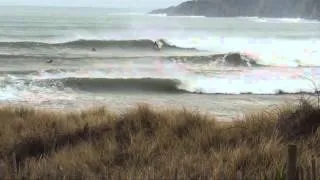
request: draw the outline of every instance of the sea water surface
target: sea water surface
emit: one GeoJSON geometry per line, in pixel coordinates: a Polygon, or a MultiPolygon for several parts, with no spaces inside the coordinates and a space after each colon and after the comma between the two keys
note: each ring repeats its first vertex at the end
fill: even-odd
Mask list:
{"type": "Polygon", "coordinates": [[[224,118],[235,117],[240,113],[250,109],[262,108],[268,105],[295,99],[297,96],[289,93],[314,92],[314,83],[318,83],[320,76],[320,22],[315,20],[253,17],[219,18],[193,17],[170,17],[163,15],[153,15],[122,10],[95,8],[59,8],[37,7],[13,7],[0,7],[0,104],[24,103],[53,108],[87,107],[91,105],[105,105],[117,109],[131,106],[136,103],[141,102],[170,107],[189,107],[213,113],[224,118]],[[264,67],[232,67],[219,64],[207,57],[216,54],[235,52],[250,56],[264,67]],[[162,39],[167,43],[160,51],[153,48],[154,41],[162,39]],[[286,92],[290,95],[276,95],[280,92],[286,92]]]}

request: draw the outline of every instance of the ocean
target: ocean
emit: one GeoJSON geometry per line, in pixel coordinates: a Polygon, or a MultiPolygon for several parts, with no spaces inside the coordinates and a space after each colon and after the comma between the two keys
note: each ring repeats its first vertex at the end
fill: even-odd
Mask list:
{"type": "MultiPolygon", "coordinates": [[[[247,17],[225,18],[185,17],[181,16],[169,17],[165,15],[152,15],[141,12],[133,12],[126,10],[95,8],[81,8],[15,7],[0,7],[0,104],[27,104],[49,108],[85,108],[103,105],[116,109],[122,109],[142,102],[165,107],[187,107],[214,114],[223,119],[233,118],[244,112],[296,99],[298,92],[313,92],[320,77],[320,22],[315,20],[279,18],[247,17]],[[211,58],[214,54],[239,53],[256,60],[260,66],[231,66],[219,63],[211,58]],[[164,45],[160,50],[154,49],[154,41],[163,39],[164,45]]],[[[223,58],[218,61],[224,62],[223,58]]]]}

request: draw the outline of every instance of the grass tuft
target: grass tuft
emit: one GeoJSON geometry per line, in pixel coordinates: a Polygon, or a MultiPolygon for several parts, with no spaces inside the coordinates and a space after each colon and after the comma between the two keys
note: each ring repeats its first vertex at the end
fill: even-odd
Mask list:
{"type": "Polygon", "coordinates": [[[18,170],[18,179],[101,179],[105,176],[109,179],[145,178],[166,179],[175,177],[193,179],[217,177],[221,171],[225,172],[229,180],[240,170],[249,175],[266,174],[277,174],[278,179],[282,179],[284,175],[286,147],[288,143],[297,143],[299,150],[299,162],[303,165],[308,165],[312,156],[319,156],[320,132],[319,128],[320,108],[310,100],[300,99],[298,104],[275,107],[269,110],[247,115],[243,118],[229,123],[218,121],[214,117],[190,110],[155,109],[146,104],[141,104],[120,114],[113,113],[104,108],[99,107],[77,112],[58,112],[41,110],[28,107],[18,107],[8,106],[0,108],[0,157],[3,161],[7,175],[13,175],[12,155],[15,154],[18,170]]]}

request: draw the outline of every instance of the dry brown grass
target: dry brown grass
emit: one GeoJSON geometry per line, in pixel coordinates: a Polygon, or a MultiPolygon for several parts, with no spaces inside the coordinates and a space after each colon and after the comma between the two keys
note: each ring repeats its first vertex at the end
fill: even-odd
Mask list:
{"type": "Polygon", "coordinates": [[[318,129],[320,118],[320,109],[307,101],[301,100],[299,105],[282,107],[267,111],[249,115],[243,119],[229,123],[222,123],[211,117],[186,110],[155,110],[144,104],[138,106],[122,114],[116,114],[108,111],[104,108],[97,108],[85,111],[71,113],[53,112],[24,107],[4,107],[0,109],[0,155],[6,166],[7,177],[12,176],[12,154],[15,153],[18,166],[18,179],[57,179],[61,178],[72,179],[102,179],[106,177],[113,179],[141,179],[146,177],[158,179],[166,179],[175,177],[193,179],[215,177],[222,169],[230,178],[239,170],[252,174],[280,172],[284,168],[287,143],[297,143],[299,150],[299,160],[302,164],[306,164],[313,154],[319,156],[320,133],[318,129]]]}

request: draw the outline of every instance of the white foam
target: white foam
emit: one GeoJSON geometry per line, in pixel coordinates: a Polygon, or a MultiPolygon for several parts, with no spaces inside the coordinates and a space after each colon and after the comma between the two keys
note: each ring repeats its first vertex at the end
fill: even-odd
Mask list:
{"type": "Polygon", "coordinates": [[[254,59],[258,60],[260,64],[272,66],[282,66],[295,67],[300,65],[305,66],[320,66],[320,49],[319,51],[320,43],[320,39],[289,39],[259,38],[235,37],[207,37],[205,38],[195,38],[177,39],[169,40],[170,43],[177,45],[181,47],[192,48],[196,48],[211,51],[215,53],[220,53],[239,52],[250,56],[254,59]]]}
{"type": "Polygon", "coordinates": [[[110,67],[109,69],[91,70],[81,70],[73,72],[63,72],[55,74],[47,73],[41,73],[36,76],[28,77],[35,80],[44,79],[57,79],[73,77],[76,78],[151,78],[178,79],[182,83],[178,88],[192,92],[215,93],[223,93],[238,94],[242,93],[265,94],[272,94],[276,93],[280,90],[288,93],[307,92],[314,92],[315,88],[309,78],[317,82],[320,80],[320,68],[261,68],[257,69],[245,68],[219,68],[214,65],[211,67],[207,65],[205,70],[208,74],[207,75],[194,73],[204,71],[203,66],[196,66],[174,63],[168,63],[158,64],[154,64],[149,64],[150,71],[145,71],[145,68],[139,68],[129,71],[126,70],[126,66],[121,65],[110,67]]]}
{"type": "Polygon", "coordinates": [[[0,101],[9,100],[13,100],[17,99],[18,96],[17,91],[14,87],[8,86],[4,87],[1,87],[0,90],[0,101]]]}
{"type": "Polygon", "coordinates": [[[222,74],[221,76],[211,77],[205,77],[201,76],[190,78],[181,79],[183,83],[180,88],[191,92],[214,93],[238,94],[242,93],[265,94],[274,94],[279,92],[279,90],[285,92],[289,93],[306,92],[314,92],[316,87],[314,86],[313,82],[308,79],[312,79],[316,84],[320,79],[317,70],[310,74],[310,70],[295,70],[293,69],[286,72],[284,68],[281,70],[256,70],[244,72],[238,72],[231,74],[222,74]]]}
{"type": "MultiPolygon", "coordinates": [[[[320,23],[320,21],[316,20],[311,20],[300,18],[270,18],[271,23],[272,22],[276,22],[278,21],[284,23],[282,22],[287,23],[320,23]]],[[[269,20],[268,18],[267,20],[269,20]]]]}
{"type": "MultiPolygon", "coordinates": [[[[187,64],[171,62],[166,62],[166,63],[156,60],[150,62],[147,64],[139,64],[131,62],[116,64],[112,62],[110,64],[106,63],[100,63],[89,68],[84,68],[74,71],[65,72],[63,71],[58,71],[54,73],[48,72],[44,70],[39,71],[36,75],[29,75],[18,78],[19,79],[41,80],[52,79],[78,78],[145,78],[149,77],[154,78],[166,78],[168,79],[176,77],[184,76],[187,74],[192,74],[192,72],[189,72],[188,69],[192,69],[192,66],[187,64]]],[[[17,76],[11,76],[11,79],[17,78],[17,76]]]]}
{"type": "Polygon", "coordinates": [[[165,13],[159,13],[157,14],[146,14],[149,16],[162,17],[167,17],[167,14],[165,13]]]}
{"type": "Polygon", "coordinates": [[[300,24],[309,23],[320,23],[320,21],[313,19],[295,18],[276,18],[260,17],[255,16],[251,17],[238,17],[238,19],[243,19],[255,22],[264,23],[296,23],[302,23],[300,24]]]}
{"type": "Polygon", "coordinates": [[[314,92],[315,88],[312,83],[308,78],[313,80],[317,83],[320,79],[320,68],[260,68],[256,69],[246,68],[219,68],[214,65],[208,66],[204,69],[200,66],[195,66],[176,63],[166,63],[157,62],[150,63],[148,69],[137,66],[135,70],[127,71],[125,65],[115,65],[107,69],[86,69],[70,72],[62,72],[50,73],[43,71],[36,75],[31,75],[22,77],[10,76],[5,79],[7,82],[5,86],[0,87],[1,96],[0,100],[13,100],[26,101],[36,103],[40,103],[57,100],[73,100],[77,99],[78,94],[72,90],[64,89],[60,90],[54,87],[41,87],[32,83],[28,85],[24,83],[25,79],[34,81],[50,79],[79,78],[152,78],[177,79],[181,81],[179,88],[191,92],[214,93],[219,93],[238,94],[242,93],[265,94],[272,94],[276,93],[280,90],[288,93],[305,92],[314,92]],[[202,74],[194,73],[197,71],[203,72],[205,69],[206,73],[202,74]]]}
{"type": "Polygon", "coordinates": [[[27,83],[26,85],[26,80],[32,80],[27,77],[22,78],[15,76],[11,75],[7,75],[7,76],[1,79],[0,85],[0,101],[24,101],[36,103],[42,104],[40,103],[56,100],[75,100],[76,98],[75,94],[68,92],[64,91],[60,91],[53,87],[54,88],[46,87],[42,87],[27,83]]]}

